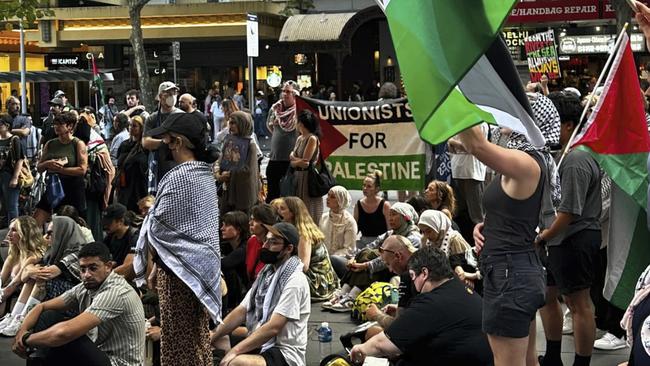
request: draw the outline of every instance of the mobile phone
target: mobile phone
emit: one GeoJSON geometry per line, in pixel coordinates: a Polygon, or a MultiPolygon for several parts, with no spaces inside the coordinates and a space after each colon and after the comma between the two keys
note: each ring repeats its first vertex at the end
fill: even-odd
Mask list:
{"type": "Polygon", "coordinates": [[[626,0],[627,3],[637,14],[639,11],[635,0],[626,0]]]}

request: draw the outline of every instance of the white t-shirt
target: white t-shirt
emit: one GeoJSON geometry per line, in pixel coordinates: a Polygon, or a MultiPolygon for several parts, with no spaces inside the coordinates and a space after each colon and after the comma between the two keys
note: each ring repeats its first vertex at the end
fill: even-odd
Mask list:
{"type": "MultiPolygon", "coordinates": [[[[289,279],[273,312],[286,317],[288,320],[285,326],[276,337],[275,345],[281,352],[289,366],[302,366],[306,365],[306,349],[308,341],[308,323],[311,307],[309,284],[306,277],[302,271],[296,271],[289,279]]],[[[241,304],[248,312],[250,301],[251,291],[249,290],[241,304]]],[[[249,334],[256,330],[259,326],[259,324],[249,331],[249,334]]]]}
{"type": "MultiPolygon", "coordinates": [[[[471,154],[465,153],[450,153],[452,176],[455,179],[470,179],[478,181],[484,181],[486,173],[486,166],[471,154]]],[[[488,133],[488,125],[484,122],[481,126],[483,134],[487,139],[488,133]]]]}

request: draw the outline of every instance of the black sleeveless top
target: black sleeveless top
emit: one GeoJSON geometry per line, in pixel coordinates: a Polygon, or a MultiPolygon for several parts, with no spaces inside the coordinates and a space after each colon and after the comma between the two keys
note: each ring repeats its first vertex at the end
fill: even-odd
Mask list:
{"type": "Polygon", "coordinates": [[[383,198],[374,212],[370,213],[365,212],[359,201],[357,201],[358,223],[358,228],[361,232],[363,236],[376,237],[387,232],[386,219],[383,213],[383,209],[385,202],[383,198]]]}
{"type": "Polygon", "coordinates": [[[483,256],[529,252],[534,250],[534,240],[539,222],[539,215],[542,203],[543,183],[546,173],[545,165],[542,157],[535,153],[531,154],[540,166],[541,171],[540,178],[536,189],[532,196],[524,200],[513,199],[504,192],[501,183],[501,174],[497,175],[490,183],[485,190],[483,198],[483,203],[486,213],[483,232],[485,239],[485,244],[481,254],[483,256]]]}

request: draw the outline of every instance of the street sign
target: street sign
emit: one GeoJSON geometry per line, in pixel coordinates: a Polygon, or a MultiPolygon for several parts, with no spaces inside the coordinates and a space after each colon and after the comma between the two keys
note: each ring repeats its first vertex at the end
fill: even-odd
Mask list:
{"type": "Polygon", "coordinates": [[[173,43],[172,41],[172,46],[173,56],[176,61],[180,61],[181,60],[180,51],[180,42],[176,41],[174,41],[173,43]]]}
{"type": "Polygon", "coordinates": [[[68,68],[75,68],[84,69],[88,67],[88,64],[86,60],[83,55],[77,54],[49,54],[45,56],[45,64],[49,69],[68,68]]]}
{"type": "Polygon", "coordinates": [[[247,16],[247,49],[248,57],[259,57],[258,36],[258,20],[257,15],[248,13],[247,16]]]}

